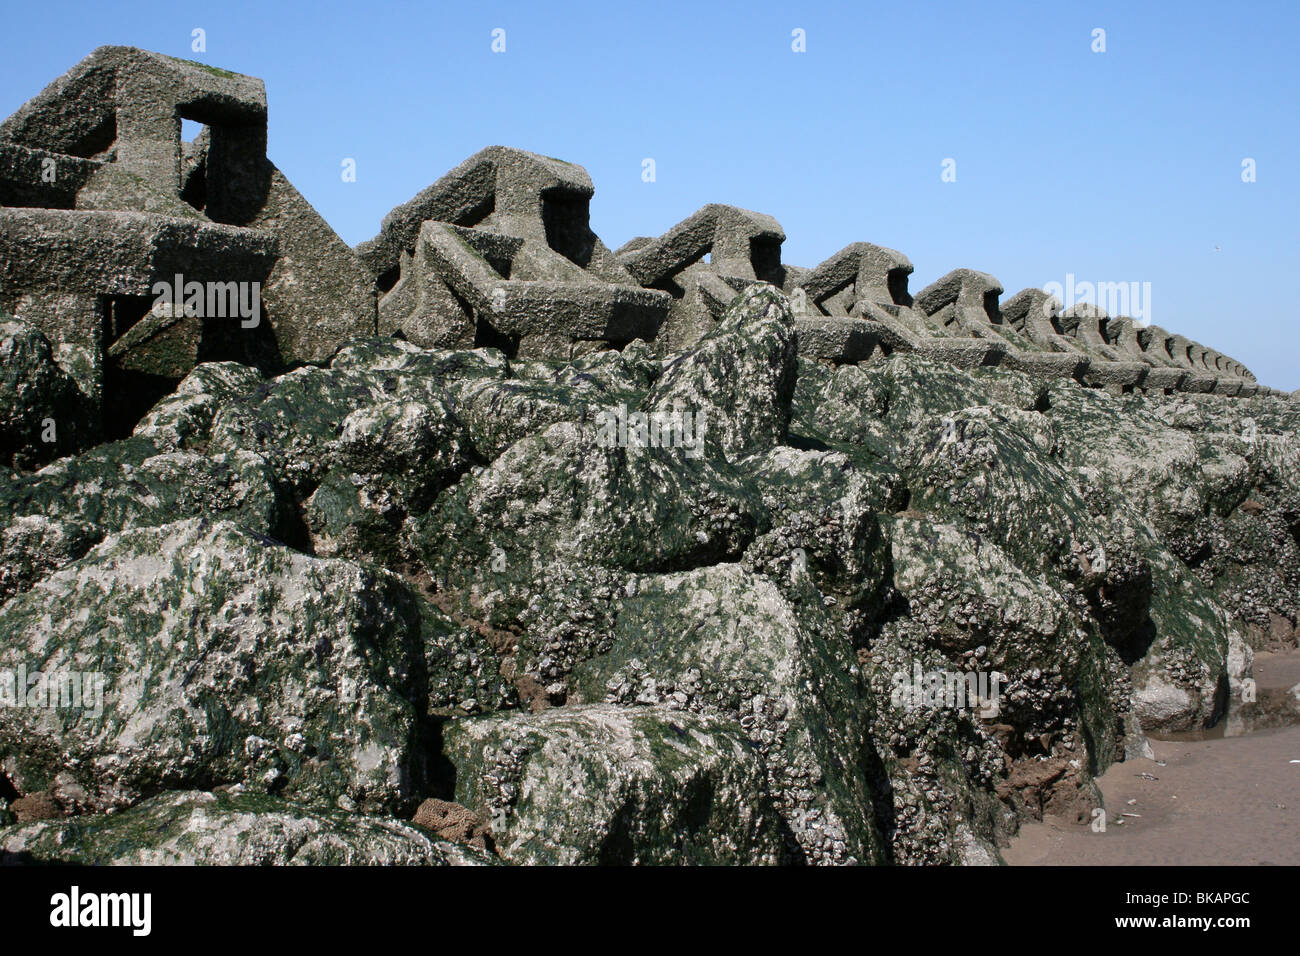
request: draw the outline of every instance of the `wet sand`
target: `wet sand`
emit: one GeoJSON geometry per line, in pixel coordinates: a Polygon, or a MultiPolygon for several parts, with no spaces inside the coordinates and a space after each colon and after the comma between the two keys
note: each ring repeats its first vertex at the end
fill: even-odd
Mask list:
{"type": "Polygon", "coordinates": [[[1300,682],[1300,652],[1292,652],[1288,654],[1267,654],[1262,652],[1256,655],[1255,664],[1255,676],[1258,686],[1263,689],[1278,688],[1291,688],[1300,682]]]}
{"type": "MultiPolygon", "coordinates": [[[[1156,759],[1131,760],[1112,766],[1099,780],[1107,812],[1105,832],[1095,832],[1088,826],[1051,818],[1041,823],[1027,823],[1002,855],[1009,865],[1300,865],[1300,725],[1199,740],[1150,740],[1156,759]]],[[[1261,692],[1292,687],[1300,680],[1300,654],[1258,655],[1255,678],[1261,692]]]]}

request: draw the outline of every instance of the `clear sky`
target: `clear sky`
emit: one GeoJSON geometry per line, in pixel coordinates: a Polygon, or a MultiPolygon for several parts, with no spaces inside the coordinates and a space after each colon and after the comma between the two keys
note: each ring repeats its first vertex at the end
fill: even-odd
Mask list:
{"type": "Polygon", "coordinates": [[[373,236],[383,215],[486,144],[515,146],[582,164],[593,177],[592,226],[612,249],[635,235],[657,235],[708,202],[725,202],[774,215],[786,230],[785,262],[810,267],[854,240],[898,248],[914,262],[912,291],[962,265],[997,275],[1009,296],[1023,287],[1075,281],[1150,283],[1150,320],[1240,359],[1273,387],[1300,389],[1296,280],[1300,279],[1300,2],[866,2],[833,3],[523,2],[69,2],[6,3],[0,46],[0,115],[7,115],[100,44],[134,45],[261,77],[269,90],[271,158],[350,244],[373,236]],[[342,181],[342,159],[356,159],[357,182],[342,181]],[[191,51],[193,29],[206,30],[206,52],[191,51]],[[1242,182],[1245,159],[1254,160],[1256,182],[1242,182]],[[505,52],[491,50],[496,28],[505,30],[505,52]],[[804,30],[806,52],[792,50],[794,30],[804,30]],[[642,181],[646,158],[655,160],[655,182],[642,181]],[[1105,30],[1105,52],[1094,52],[1096,29],[1105,30]],[[956,181],[942,179],[948,158],[956,181]]]}

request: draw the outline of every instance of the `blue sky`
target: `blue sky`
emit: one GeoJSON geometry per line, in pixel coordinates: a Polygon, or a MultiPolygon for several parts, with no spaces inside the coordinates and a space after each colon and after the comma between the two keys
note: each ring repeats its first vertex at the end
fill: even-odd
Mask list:
{"type": "Polygon", "coordinates": [[[1243,360],[1267,385],[1300,389],[1300,327],[1293,284],[1300,276],[1300,3],[1082,3],[613,3],[170,2],[9,4],[0,43],[0,115],[7,115],[99,44],[135,45],[262,77],[269,89],[271,158],[350,244],[373,236],[383,215],[484,145],[508,144],[585,165],[596,185],[591,225],[612,248],[635,235],[657,235],[708,202],[725,202],[772,214],[786,230],[785,261],[810,267],[852,241],[867,240],[901,250],[914,262],[913,292],[960,265],[992,272],[1011,293],[1055,281],[1149,282],[1151,320],[1243,360]],[[191,52],[191,30],[206,30],[206,53],[191,52]],[[357,160],[357,182],[342,182],[343,158],[357,160]],[[492,29],[506,30],[506,52],[492,53],[492,29]],[[806,31],[806,53],[791,51],[794,29],[806,31]],[[955,159],[956,182],[941,181],[944,159],[955,159]],[[1256,161],[1256,182],[1241,181],[1245,158],[1256,161]],[[645,157],[656,162],[656,182],[641,180],[645,157]],[[1105,29],[1106,52],[1092,52],[1096,28],[1105,29]]]}

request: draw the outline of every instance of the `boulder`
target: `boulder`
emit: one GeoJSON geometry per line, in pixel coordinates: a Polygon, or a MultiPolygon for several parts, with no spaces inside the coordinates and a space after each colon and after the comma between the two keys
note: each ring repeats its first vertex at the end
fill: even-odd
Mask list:
{"type": "Polygon", "coordinates": [[[57,364],[50,341],[36,328],[23,322],[7,320],[0,314],[0,466],[31,469],[59,456],[76,452],[87,446],[98,431],[94,407],[78,388],[73,378],[57,364]]]}
{"type": "Polygon", "coordinates": [[[496,851],[508,862],[530,864],[651,864],[748,865],[780,862],[784,851],[779,818],[762,795],[763,771],[759,758],[735,722],[658,707],[628,708],[594,704],[551,710],[539,715],[501,715],[454,722],[445,731],[445,751],[456,769],[456,797],[460,804],[478,808],[489,823],[496,851]]]}
{"type": "Polygon", "coordinates": [[[760,283],[743,292],[730,306],[722,321],[694,348],[668,362],[661,376],[641,406],[647,412],[691,412],[704,429],[704,441],[709,454],[734,459],[784,442],[789,423],[797,366],[797,338],[788,300],[777,289],[760,283]]]}
{"type": "Polygon", "coordinates": [[[121,812],[12,826],[0,831],[0,864],[33,863],[64,863],[98,866],[261,866],[302,865],[343,866],[480,865],[493,862],[489,855],[430,836],[419,827],[384,818],[361,817],[334,810],[313,809],[263,795],[230,792],[178,791],[158,795],[121,812]]]}
{"type": "Polygon", "coordinates": [[[0,707],[0,746],[4,773],[21,794],[48,791],[69,809],[98,810],[123,806],[163,790],[236,783],[259,792],[372,811],[399,809],[416,797],[424,771],[421,716],[428,696],[418,606],[405,586],[389,573],[369,571],[347,561],[309,558],[229,522],[193,519],[111,535],[76,562],[0,607],[0,671],[44,675],[23,706],[0,707]],[[64,675],[81,676],[82,698],[62,695],[64,675]]]}
{"type": "Polygon", "coordinates": [[[853,653],[846,637],[832,625],[811,587],[804,581],[800,600],[789,600],[771,580],[735,564],[718,564],[704,569],[642,579],[619,606],[611,650],[576,667],[570,681],[576,699],[632,706],[666,706],[694,713],[721,715],[737,723],[763,760],[765,790],[791,836],[787,847],[793,860],[819,864],[882,861],[884,852],[874,813],[869,772],[872,756],[867,741],[868,705],[859,697],[853,653]]]}

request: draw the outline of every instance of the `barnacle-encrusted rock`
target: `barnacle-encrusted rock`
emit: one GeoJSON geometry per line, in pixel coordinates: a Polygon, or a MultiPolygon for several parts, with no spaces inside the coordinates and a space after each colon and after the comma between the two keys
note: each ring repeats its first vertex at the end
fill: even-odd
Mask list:
{"type": "Polygon", "coordinates": [[[802,450],[780,445],[740,463],[741,469],[751,474],[769,518],[771,528],[746,550],[747,562],[779,582],[794,582],[802,575],[811,575],[818,589],[843,604],[845,612],[869,615],[883,597],[882,590],[886,583],[888,539],[880,525],[879,514],[900,508],[906,492],[900,473],[839,451],[802,450]]]}
{"type": "Polygon", "coordinates": [[[1126,702],[1118,656],[1055,589],[1039,576],[1023,572],[997,544],[973,531],[907,514],[890,521],[894,582],[908,614],[887,621],[860,659],[878,709],[872,732],[899,801],[891,834],[893,858],[901,862],[964,862],[979,849],[996,858],[995,843],[1005,834],[1007,809],[990,800],[989,789],[1006,788],[1021,764],[1057,756],[1069,770],[1069,786],[1053,777],[1025,794],[1023,785],[1010,803],[1018,812],[1047,803],[1059,812],[1096,801],[1084,750],[1103,765],[1116,759],[1126,702]],[[910,688],[945,681],[942,700],[916,700],[910,688]]]}
{"type": "Polygon", "coordinates": [[[481,865],[492,858],[473,849],[433,838],[417,827],[391,819],[359,817],[336,811],[310,808],[263,795],[180,791],[159,795],[119,813],[31,823],[0,830],[0,863],[73,863],[87,865],[253,865],[481,865]]]}
{"type": "Polygon", "coordinates": [[[737,471],[724,462],[692,458],[679,448],[624,448],[602,444],[598,428],[562,422],[511,446],[493,464],[461,481],[430,513],[412,523],[410,533],[414,546],[434,576],[473,577],[475,569],[457,565],[456,552],[470,550],[488,557],[497,547],[503,551],[507,568],[563,556],[635,570],[652,570],[714,562],[738,555],[754,536],[762,508],[752,488],[737,471]]]}
{"type": "Polygon", "coordinates": [[[620,605],[610,652],[577,666],[570,681],[582,701],[607,701],[627,706],[662,705],[699,713],[723,715],[737,722],[762,757],[766,790],[790,835],[790,855],[811,863],[877,862],[884,854],[871,809],[867,732],[868,706],[857,694],[855,662],[847,639],[829,620],[815,590],[803,581],[799,601],[793,604],[771,580],[730,563],[693,571],[645,578],[620,605]]]}
{"type": "Polygon", "coordinates": [[[134,438],[98,447],[79,456],[61,459],[32,474],[17,475],[0,490],[0,602],[78,557],[106,535],[131,528],[155,526],[189,516],[226,517],[262,534],[288,536],[289,504],[267,462],[257,454],[241,451],[208,455],[190,450],[161,452],[147,439],[134,438]]]}
{"type": "Polygon", "coordinates": [[[765,214],[710,203],[657,238],[638,237],[611,253],[590,228],[591,177],[574,163],[497,146],[482,150],[385,217],[376,239],[349,250],[266,157],[266,93],[257,79],[131,48],[103,47],[0,124],[0,696],[0,846],[14,859],[102,862],[474,862],[494,852],[510,862],[991,863],[1020,820],[1055,814],[1086,822],[1100,797],[1094,781],[1112,762],[1149,751],[1144,735],[1210,727],[1251,685],[1253,650],[1294,648],[1300,628],[1300,402],[1258,383],[1242,363],[1174,332],[1029,288],[1007,299],[990,273],[956,268],[913,297],[906,255],[855,241],[810,269],[781,262],[782,226],[765,214]],[[15,675],[42,672],[105,678],[92,707],[30,704],[15,675]],[[153,287],[182,273],[223,314],[190,314],[153,287]],[[205,125],[192,143],[180,142],[181,116],[205,125]],[[419,820],[476,851],[432,841],[419,820]]]}
{"type": "Polygon", "coordinates": [[[7,319],[0,312],[0,467],[29,468],[83,446],[97,431],[93,407],[78,388],[73,378],[57,364],[49,341],[38,329],[28,324],[7,319]]]}
{"type": "Polygon", "coordinates": [[[548,711],[539,715],[506,715],[463,720],[446,729],[446,752],[456,768],[457,801],[481,809],[489,821],[495,846],[502,857],[513,863],[606,864],[756,864],[781,862],[784,852],[779,818],[763,795],[763,762],[734,721],[659,707],[628,708],[595,704],[548,711]]]}
{"type": "Polygon", "coordinates": [[[690,411],[705,424],[704,441],[709,451],[731,458],[766,449],[783,441],[788,427],[797,368],[796,334],[788,300],[775,289],[761,284],[746,290],[732,303],[722,321],[697,346],[670,361],[644,403],[645,411],[690,411]]]}
{"type": "MultiPolygon", "coordinates": [[[[569,360],[509,359],[495,349],[432,351],[397,340],[362,340],[339,351],[329,364],[273,376],[233,363],[203,363],[139,422],[134,436],[14,477],[2,492],[0,623],[14,636],[0,661],[126,674],[106,686],[105,715],[16,709],[4,713],[3,772],[28,805],[91,814],[170,790],[229,783],[323,813],[343,833],[359,812],[408,811],[439,788],[437,765],[457,767],[457,798],[496,829],[497,850],[510,861],[990,862],[1017,819],[1055,813],[1085,818],[1097,799],[1093,776],[1154,732],[1208,725],[1249,675],[1251,642],[1292,639],[1300,520],[1294,410],[1275,397],[1119,395],[997,368],[958,369],[909,353],[860,365],[789,364],[789,322],[779,292],[752,284],[690,352],[660,361],[639,345],[569,360]],[[895,699],[899,676],[932,672],[1000,676],[996,703],[918,712],[895,699]],[[697,413],[700,428],[642,441],[632,415],[697,413]],[[365,722],[329,688],[356,678],[365,722]],[[586,781],[587,804],[554,782],[560,767],[586,781]],[[691,795],[708,790],[728,797],[703,817],[691,795]],[[503,797],[528,779],[528,802],[503,797]]],[[[374,859],[424,860],[430,852],[382,849],[374,859]]],[[[370,859],[347,840],[336,859],[370,859]]],[[[102,839],[88,821],[78,847],[102,839]]]]}
{"type": "Polygon", "coordinates": [[[0,707],[0,745],[4,773],[23,794],[49,790],[66,806],[97,809],[123,805],[158,791],[236,782],[261,792],[376,809],[400,807],[415,796],[423,771],[420,718],[427,690],[418,606],[400,580],[347,562],[306,557],[228,522],[194,519],[110,536],[83,558],[0,607],[0,668],[47,674],[101,674],[103,699],[79,706],[0,707]]]}

